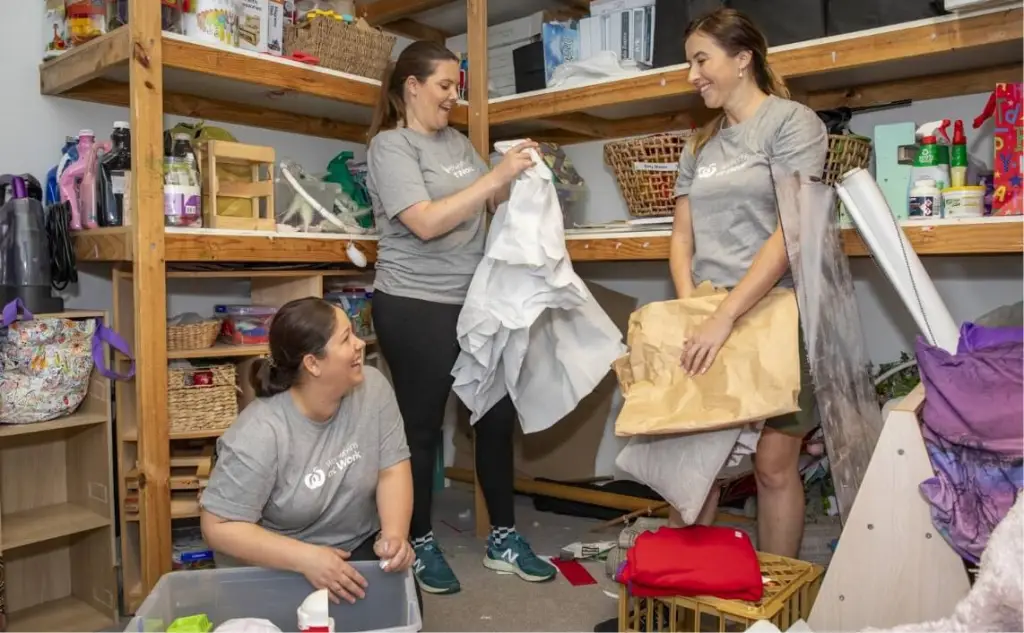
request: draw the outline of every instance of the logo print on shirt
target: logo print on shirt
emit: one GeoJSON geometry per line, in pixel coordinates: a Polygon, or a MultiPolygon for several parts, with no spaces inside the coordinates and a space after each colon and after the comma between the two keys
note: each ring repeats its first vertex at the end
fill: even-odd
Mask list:
{"type": "Polygon", "coordinates": [[[304,483],[309,490],[316,490],[323,486],[327,480],[344,472],[352,464],[361,459],[358,443],[354,442],[347,446],[335,457],[327,460],[312,469],[304,478],[304,483]]]}
{"type": "Polygon", "coordinates": [[[476,167],[466,160],[461,160],[454,164],[449,166],[442,166],[442,168],[446,173],[455,178],[461,178],[465,176],[476,172],[476,167]]]}
{"type": "Polygon", "coordinates": [[[699,166],[696,171],[696,177],[702,179],[727,175],[743,169],[747,168],[750,160],[754,155],[750,153],[744,153],[727,162],[723,167],[719,168],[718,163],[711,163],[705,166],[699,166]]]}

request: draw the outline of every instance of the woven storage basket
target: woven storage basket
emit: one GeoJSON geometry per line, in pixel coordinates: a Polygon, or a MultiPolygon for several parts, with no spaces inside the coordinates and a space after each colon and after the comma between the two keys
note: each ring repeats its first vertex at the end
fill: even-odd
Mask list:
{"type": "Polygon", "coordinates": [[[221,321],[214,319],[196,323],[167,326],[167,351],[205,349],[214,345],[221,330],[221,321]]]}
{"type": "Polygon", "coordinates": [[[831,186],[838,182],[844,174],[855,168],[865,168],[869,167],[872,146],[869,138],[857,135],[850,134],[846,135],[828,135],[828,150],[824,172],[822,176],[825,183],[831,186]]]}
{"type": "Polygon", "coordinates": [[[674,190],[678,173],[678,161],[690,132],[670,132],[634,138],[608,143],[604,147],[604,160],[614,171],[618,185],[627,204],[629,214],[636,217],[671,216],[674,211],[674,190]]]}
{"type": "Polygon", "coordinates": [[[329,17],[319,16],[299,24],[285,26],[284,54],[289,55],[299,52],[319,58],[320,66],[334,70],[377,80],[381,79],[389,61],[397,38],[376,29],[368,29],[329,17]]]}
{"type": "Polygon", "coordinates": [[[186,433],[217,430],[229,427],[238,415],[238,399],[236,383],[236,369],[234,364],[225,364],[206,367],[181,369],[172,367],[168,371],[168,409],[171,433],[186,433]]]}

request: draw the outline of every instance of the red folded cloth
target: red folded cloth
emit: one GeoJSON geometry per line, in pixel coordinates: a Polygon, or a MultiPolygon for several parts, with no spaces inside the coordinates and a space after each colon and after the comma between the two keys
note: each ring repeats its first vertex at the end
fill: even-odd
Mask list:
{"type": "Polygon", "coordinates": [[[627,551],[627,559],[618,580],[627,585],[631,594],[638,597],[669,596],[708,596],[757,602],[763,597],[763,582],[757,555],[747,535],[742,531],[725,527],[705,526],[691,526],[683,528],[662,527],[653,532],[645,532],[638,536],[633,547],[627,551]]]}

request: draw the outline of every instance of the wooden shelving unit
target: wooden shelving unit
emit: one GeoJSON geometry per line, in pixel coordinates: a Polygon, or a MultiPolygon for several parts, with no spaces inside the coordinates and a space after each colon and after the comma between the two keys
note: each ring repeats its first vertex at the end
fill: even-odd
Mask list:
{"type": "MultiPolygon", "coordinates": [[[[84,231],[75,236],[78,260],[115,263],[116,321],[133,342],[139,370],[132,384],[118,385],[119,462],[138,475],[138,522],[122,517],[122,530],[136,540],[123,553],[125,584],[134,606],[170,567],[170,530],[173,517],[195,514],[172,484],[172,443],[188,439],[167,433],[167,359],[197,357],[190,353],[167,353],[165,326],[167,265],[195,263],[348,265],[346,249],[351,239],[374,261],[376,240],[362,236],[263,234],[253,232],[165,229],[162,214],[162,181],[158,169],[136,169],[131,187],[137,224],[128,228],[84,231]]],[[[130,107],[135,164],[161,165],[164,112],[363,143],[378,82],[231,49],[200,44],[160,32],[158,3],[130,0],[131,24],[40,66],[42,94],[130,107]]],[[[989,91],[996,81],[1019,80],[1022,66],[1022,9],[1018,6],[944,17],[772,49],[769,55],[775,69],[789,81],[797,98],[816,108],[877,105],[900,99],[934,98],[989,91]]],[[[487,65],[472,68],[469,101],[453,113],[453,124],[465,128],[478,151],[488,156],[492,139],[525,135],[564,142],[589,141],[691,126],[708,118],[687,80],[685,64],[573,88],[547,90],[487,101],[487,65]]],[[[1014,220],[908,227],[910,241],[921,255],[1022,253],[1021,223],[1014,220]]],[[[667,259],[668,233],[572,233],[567,244],[576,261],[618,261],[667,259]]],[[[425,40],[444,37],[424,14],[448,3],[443,0],[359,2],[359,14],[425,40]]],[[[487,58],[488,0],[465,0],[470,59],[487,58]]],[[[313,291],[322,272],[310,272],[276,297],[313,291]]],[[[843,233],[848,255],[862,256],[867,252],[854,231],[843,233]]],[[[478,493],[477,530],[486,530],[487,519],[478,493]]],[[[270,281],[253,271],[254,291],[270,281]]],[[[263,350],[237,349],[230,356],[240,358],[263,350]]],[[[587,0],[562,0],[585,10],[587,0]]]]}
{"type": "MultiPolygon", "coordinates": [[[[0,550],[3,556],[9,631],[54,631],[101,630],[116,622],[118,615],[116,572],[114,552],[113,467],[111,456],[111,383],[94,369],[86,398],[73,414],[46,422],[0,426],[0,550]]],[[[74,311],[53,315],[37,315],[37,318],[107,319],[104,312],[74,311]]]]}

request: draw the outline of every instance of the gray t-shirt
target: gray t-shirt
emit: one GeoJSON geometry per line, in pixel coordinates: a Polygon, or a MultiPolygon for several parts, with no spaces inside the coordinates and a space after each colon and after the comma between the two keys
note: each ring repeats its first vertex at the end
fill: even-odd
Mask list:
{"type": "Polygon", "coordinates": [[[367,187],[370,194],[377,226],[381,232],[376,265],[375,289],[394,295],[451,304],[462,304],[477,266],[483,257],[486,233],[484,209],[446,234],[428,241],[421,240],[401,220],[400,213],[419,202],[442,199],[463,190],[486,173],[489,169],[464,135],[447,126],[433,135],[427,135],[405,128],[384,131],[375,136],[369,145],[367,187]]]}
{"type": "MultiPolygon", "coordinates": [[[[716,286],[730,288],[736,286],[749,269],[756,255],[778,226],[777,206],[769,163],[816,177],[822,175],[827,152],[827,129],[814,111],[795,101],[769,96],[752,117],[736,125],[719,130],[706,144],[695,158],[689,147],[684,148],[680,160],[675,196],[689,196],[693,229],[694,251],[692,266],[694,284],[709,280],[716,286]]],[[[792,288],[792,276],[787,272],[777,285],[792,288]]]]}
{"type": "MultiPolygon", "coordinates": [[[[344,398],[333,420],[318,424],[299,413],[289,392],[252,401],[217,442],[218,460],[200,500],[204,509],[224,519],[257,523],[268,530],[311,543],[350,550],[381,529],[375,497],[379,472],[409,458],[403,423],[391,385],[377,368],[364,367],[365,380],[344,398]]],[[[218,555],[218,564],[235,562],[218,555]]]]}

